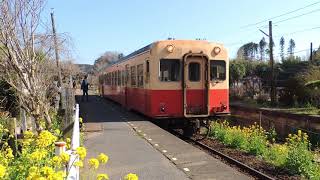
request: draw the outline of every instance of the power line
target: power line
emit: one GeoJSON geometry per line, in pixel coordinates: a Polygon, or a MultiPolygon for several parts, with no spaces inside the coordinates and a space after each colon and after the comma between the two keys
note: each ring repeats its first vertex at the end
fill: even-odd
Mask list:
{"type": "Polygon", "coordinates": [[[240,27],[242,30],[242,28],[246,28],[260,24],[273,19],[281,17],[287,15],[291,14],[296,12],[307,8],[315,5],[320,3],[320,1],[318,1],[316,2],[303,7],[287,12],[273,17],[266,19],[265,20],[250,24],[240,27]]]}
{"type": "MultiPolygon", "coordinates": [[[[316,29],[320,29],[320,26],[317,27],[309,28],[296,31],[283,34],[281,36],[291,35],[294,34],[301,33],[314,30],[316,29]]],[[[280,37],[280,35],[275,35],[277,36],[273,36],[276,37],[280,37]]]]}
{"type": "MultiPolygon", "coordinates": [[[[273,38],[280,37],[288,35],[296,34],[305,32],[314,30],[319,29],[320,29],[320,26],[316,27],[310,28],[300,30],[287,33],[280,35],[273,36],[273,38]]],[[[263,38],[257,39],[258,38],[251,40],[248,41],[243,40],[230,43],[225,43],[225,45],[231,47],[239,45],[242,45],[246,43],[247,42],[247,43],[252,42],[257,42],[261,40],[263,38]]]]}
{"type": "Polygon", "coordinates": [[[275,22],[274,24],[282,23],[283,22],[297,18],[307,15],[320,11],[320,9],[315,9],[317,10],[310,11],[306,13],[300,14],[286,19],[275,22]]]}
{"type": "MultiPolygon", "coordinates": [[[[306,52],[307,54],[307,51],[311,50],[309,49],[302,49],[304,50],[300,50],[292,52],[293,55],[294,54],[298,54],[302,52],[306,52]]],[[[282,54],[285,56],[292,54],[291,53],[287,52],[287,53],[282,54]]],[[[281,53],[277,53],[279,54],[275,57],[277,58],[281,57],[281,53]]]]}

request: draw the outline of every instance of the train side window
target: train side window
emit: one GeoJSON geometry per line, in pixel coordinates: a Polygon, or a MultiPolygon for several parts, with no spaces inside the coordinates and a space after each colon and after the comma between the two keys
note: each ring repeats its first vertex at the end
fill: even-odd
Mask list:
{"type": "Polygon", "coordinates": [[[112,84],[114,87],[115,83],[115,72],[112,72],[112,84]]]}
{"type": "Polygon", "coordinates": [[[144,75],[143,72],[143,67],[144,69],[143,64],[141,64],[137,66],[137,75],[138,83],[138,87],[143,87],[144,84],[143,79],[144,75]]]}
{"type": "Polygon", "coordinates": [[[117,86],[117,71],[115,71],[114,74],[114,86],[117,86]]]}
{"type": "Polygon", "coordinates": [[[225,80],[226,78],[226,62],[222,60],[211,60],[210,63],[210,77],[211,81],[214,80],[225,80]]]}
{"type": "Polygon", "coordinates": [[[110,74],[110,85],[112,85],[112,80],[113,82],[112,77],[113,79],[112,73],[111,71],[110,74]]]}
{"type": "Polygon", "coordinates": [[[129,80],[129,75],[130,77],[129,70],[129,65],[124,66],[126,67],[125,72],[126,70],[125,75],[125,85],[128,85],[129,83],[128,84],[129,80]]]}
{"type": "Polygon", "coordinates": [[[123,69],[121,72],[121,78],[122,86],[126,85],[125,84],[125,71],[123,69]]]}
{"type": "Polygon", "coordinates": [[[111,73],[108,73],[108,85],[111,85],[111,73]]]}
{"type": "Polygon", "coordinates": [[[136,86],[136,66],[131,66],[130,68],[131,74],[130,72],[131,78],[131,86],[136,86]]]}
{"type": "Polygon", "coordinates": [[[103,84],[107,84],[107,74],[104,74],[103,77],[103,84]]]}
{"type": "Polygon", "coordinates": [[[146,81],[145,79],[146,83],[149,83],[150,75],[150,63],[148,59],[146,62],[146,81]]]}
{"type": "Polygon", "coordinates": [[[189,81],[194,81],[192,82],[200,81],[200,76],[201,76],[200,72],[201,72],[200,68],[200,64],[195,62],[191,62],[190,64],[189,62],[188,73],[189,77],[189,81]]]}
{"type": "Polygon", "coordinates": [[[121,84],[121,80],[120,71],[118,69],[117,73],[117,77],[118,79],[117,83],[118,81],[118,86],[122,85],[121,84]]]}
{"type": "Polygon", "coordinates": [[[176,59],[161,59],[160,62],[160,68],[159,77],[160,81],[170,82],[171,81],[180,81],[181,74],[180,61],[176,59]]]}
{"type": "Polygon", "coordinates": [[[107,85],[110,85],[110,73],[107,73],[107,85]]]}

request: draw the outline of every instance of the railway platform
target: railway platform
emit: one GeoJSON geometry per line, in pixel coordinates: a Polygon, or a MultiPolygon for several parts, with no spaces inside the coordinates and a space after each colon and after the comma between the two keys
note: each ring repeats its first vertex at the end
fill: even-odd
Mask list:
{"type": "Polygon", "coordinates": [[[140,180],[179,180],[194,179],[198,180],[221,179],[250,179],[252,178],[227,165],[199,149],[187,143],[166,131],[155,125],[142,116],[124,109],[121,106],[97,96],[89,96],[89,102],[80,102],[80,115],[84,120],[86,129],[84,145],[87,147],[88,157],[96,156],[101,152],[109,155],[109,162],[104,166],[100,168],[98,172],[107,173],[111,179],[120,179],[128,173],[136,173],[140,180]]]}

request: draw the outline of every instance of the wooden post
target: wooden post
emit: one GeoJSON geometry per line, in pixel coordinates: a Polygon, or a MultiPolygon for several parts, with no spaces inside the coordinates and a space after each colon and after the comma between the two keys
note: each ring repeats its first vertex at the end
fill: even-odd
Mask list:
{"type": "Polygon", "coordinates": [[[9,127],[9,134],[13,136],[9,136],[9,140],[8,138],[9,142],[8,143],[11,148],[13,151],[14,156],[18,155],[17,154],[17,141],[16,126],[16,118],[13,118],[8,121],[10,121],[9,124],[10,124],[9,127]]]}
{"type": "Polygon", "coordinates": [[[259,111],[259,124],[261,128],[262,118],[262,111],[259,111]]]}
{"type": "Polygon", "coordinates": [[[276,102],[276,95],[275,97],[276,93],[275,86],[274,69],[274,65],[273,52],[273,46],[272,29],[272,21],[269,21],[269,40],[270,58],[271,74],[271,86],[270,95],[271,101],[271,105],[274,106],[276,102]]]}
{"type": "Polygon", "coordinates": [[[310,46],[310,62],[314,61],[313,60],[313,43],[311,41],[310,46]]]}

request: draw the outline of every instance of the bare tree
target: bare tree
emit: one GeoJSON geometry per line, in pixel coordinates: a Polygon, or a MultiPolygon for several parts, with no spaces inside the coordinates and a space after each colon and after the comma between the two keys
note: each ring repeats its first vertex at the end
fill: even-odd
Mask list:
{"type": "Polygon", "coordinates": [[[53,49],[52,40],[49,31],[40,32],[44,30],[41,23],[41,15],[44,5],[44,0],[2,0],[0,3],[0,46],[1,60],[0,67],[2,70],[2,78],[14,88],[21,100],[21,107],[34,118],[38,131],[40,128],[40,119],[44,118],[46,123],[46,128],[51,128],[51,119],[49,115],[50,103],[47,91],[52,83],[52,69],[48,71],[48,68],[51,63],[49,57],[53,49]]]}

